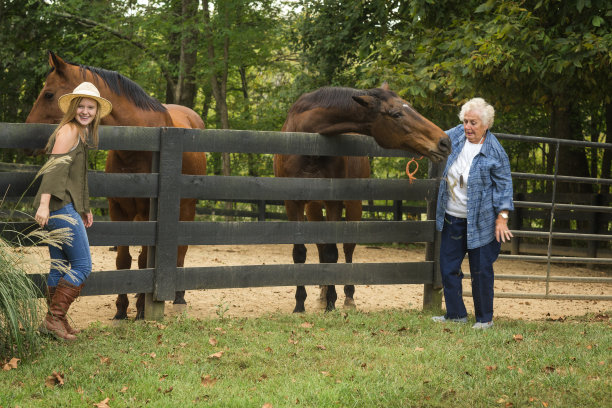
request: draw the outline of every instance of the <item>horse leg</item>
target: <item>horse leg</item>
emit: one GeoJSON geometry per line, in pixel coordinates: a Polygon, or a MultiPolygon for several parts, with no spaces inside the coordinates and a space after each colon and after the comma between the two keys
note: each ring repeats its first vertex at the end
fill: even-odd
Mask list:
{"type": "MultiPolygon", "coordinates": [[[[184,261],[188,246],[179,246],[178,249],[177,267],[184,267],[184,261]]],[[[185,294],[185,290],[175,291],[175,299],[172,305],[186,305],[185,294]]]]}
{"type": "MultiPolygon", "coordinates": [[[[287,216],[289,221],[304,221],[304,207],[305,203],[296,201],[285,201],[285,205],[287,216]]],[[[301,313],[305,312],[305,301],[307,297],[305,286],[297,286],[295,294],[296,304],[293,313],[301,313]]],[[[301,263],[305,263],[307,255],[307,247],[303,244],[294,244],[293,247],[292,257],[295,264],[301,263]]]]}
{"type": "MultiPolygon", "coordinates": [[[[136,313],[135,320],[140,320],[144,319],[144,315],[145,295],[144,293],[138,293],[137,296],[136,309],[136,313]]],[[[143,246],[139,255],[138,260],[138,265],[139,269],[144,269],[147,267],[148,247],[143,246]]]]}
{"type": "MultiPolygon", "coordinates": [[[[337,263],[338,259],[338,249],[336,243],[329,243],[327,244],[317,244],[319,255],[319,263],[337,263]]],[[[343,206],[342,202],[334,201],[326,201],[325,203],[327,221],[337,221],[341,220],[343,206]]],[[[337,294],[335,289],[335,285],[328,285],[326,295],[326,312],[335,310],[335,303],[337,299],[337,294]]],[[[311,214],[307,210],[307,214],[310,220],[311,214]]]]}
{"type": "MultiPolygon", "coordinates": [[[[180,212],[179,217],[180,221],[192,221],[195,219],[197,199],[181,199],[180,204],[180,212]]],[[[183,158],[183,168],[182,170],[184,174],[205,174],[205,155],[203,158],[203,164],[194,159],[194,168],[186,168],[186,159],[187,157],[184,153],[183,158]]],[[[177,254],[177,267],[183,267],[185,258],[189,246],[179,246],[177,254]]],[[[175,305],[186,305],[185,294],[185,290],[175,292],[175,299],[173,303],[175,305]]]]}
{"type": "MultiPolygon", "coordinates": [[[[127,269],[131,269],[132,258],[129,252],[129,246],[117,246],[116,267],[118,270],[127,269]]],[[[116,313],[113,319],[116,320],[120,320],[127,319],[127,309],[129,305],[129,300],[127,294],[119,294],[117,297],[115,304],[116,304],[116,313]]]]}
{"type": "MultiPolygon", "coordinates": [[[[362,201],[347,201],[344,203],[346,211],[346,221],[360,221],[362,217],[362,201]]],[[[353,285],[345,285],[344,288],[345,297],[344,306],[348,308],[357,308],[354,300],[355,286],[353,285]]],[[[352,263],[353,255],[356,245],[355,243],[344,243],[343,247],[346,263],[352,263]]]]}
{"type": "MultiPolygon", "coordinates": [[[[320,201],[310,201],[306,206],[306,214],[308,221],[323,221],[323,203],[320,201]]],[[[328,304],[327,303],[327,285],[319,285],[320,292],[318,300],[324,305],[328,304]]]]}

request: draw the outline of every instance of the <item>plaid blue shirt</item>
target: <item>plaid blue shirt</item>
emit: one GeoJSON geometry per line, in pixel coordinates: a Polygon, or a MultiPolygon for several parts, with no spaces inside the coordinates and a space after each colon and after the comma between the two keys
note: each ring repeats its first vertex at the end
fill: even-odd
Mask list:
{"type": "MultiPolygon", "coordinates": [[[[491,132],[487,130],[486,137],[479,153],[474,157],[468,177],[467,225],[467,248],[472,249],[482,247],[495,239],[495,221],[498,213],[503,210],[513,211],[513,191],[509,158],[498,140],[491,132]]],[[[447,180],[448,171],[460,153],[466,141],[463,124],[446,131],[452,142],[452,153],[448,158],[441,182],[438,196],[436,220],[436,230],[442,231],[444,224],[444,217],[449,196],[447,180]]]]}

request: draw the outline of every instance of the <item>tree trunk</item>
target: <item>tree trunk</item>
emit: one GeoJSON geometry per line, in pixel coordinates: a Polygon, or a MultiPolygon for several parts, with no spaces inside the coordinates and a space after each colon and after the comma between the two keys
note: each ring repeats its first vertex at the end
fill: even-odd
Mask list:
{"type": "MultiPolygon", "coordinates": [[[[223,57],[220,64],[217,65],[214,39],[210,16],[209,4],[208,0],[203,0],[205,31],[205,35],[207,42],[208,56],[208,60],[211,70],[211,81],[212,93],[215,99],[218,113],[219,111],[221,125],[222,129],[230,129],[229,122],[227,103],[226,97],[229,53],[229,37],[225,33],[222,38],[223,50],[223,57]]],[[[228,177],[231,173],[230,157],[228,153],[223,153],[222,158],[222,174],[228,177]]],[[[224,23],[228,23],[228,9],[223,7],[222,2],[217,4],[219,7],[218,12],[223,18],[224,23]]]]}
{"type": "Polygon", "coordinates": [[[195,68],[197,61],[197,57],[198,31],[196,22],[194,21],[198,11],[199,0],[182,0],[181,9],[181,36],[180,59],[179,72],[175,95],[175,99],[178,104],[193,108],[197,90],[195,76],[195,68]]]}

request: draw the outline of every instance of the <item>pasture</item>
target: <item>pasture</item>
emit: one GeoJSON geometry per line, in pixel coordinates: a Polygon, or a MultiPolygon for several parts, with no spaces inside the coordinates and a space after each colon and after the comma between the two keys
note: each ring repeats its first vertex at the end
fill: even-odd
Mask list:
{"type": "Polygon", "coordinates": [[[429,314],[416,311],[386,311],[369,313],[337,310],[329,313],[296,314],[286,313],[269,314],[256,318],[195,319],[179,316],[164,322],[124,322],[116,328],[99,322],[87,328],[73,345],[50,341],[36,361],[18,362],[17,368],[0,374],[0,407],[57,407],[94,406],[103,407],[169,407],[202,406],[225,407],[534,407],[598,407],[610,397],[610,323],[608,317],[591,315],[559,322],[546,321],[530,322],[498,318],[495,328],[484,332],[472,330],[469,325],[433,324],[429,314]]]}

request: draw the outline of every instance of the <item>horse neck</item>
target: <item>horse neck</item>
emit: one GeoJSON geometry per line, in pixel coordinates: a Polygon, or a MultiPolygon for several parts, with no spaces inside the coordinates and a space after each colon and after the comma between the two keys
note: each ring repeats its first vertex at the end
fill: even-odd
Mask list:
{"type": "Polygon", "coordinates": [[[94,78],[94,74],[90,71],[86,71],[86,80],[98,84],[101,96],[109,100],[113,107],[111,113],[100,122],[104,125],[113,126],[132,126],[149,127],[172,126],[172,119],[167,111],[162,112],[158,111],[148,110],[140,108],[128,99],[113,92],[113,90],[106,84],[104,80],[98,77],[94,78]]]}
{"type": "Polygon", "coordinates": [[[285,131],[318,133],[325,135],[336,135],[348,133],[357,133],[372,136],[372,118],[368,115],[361,111],[345,111],[337,109],[323,108],[316,108],[296,114],[290,114],[285,123],[282,130],[285,131]]]}

